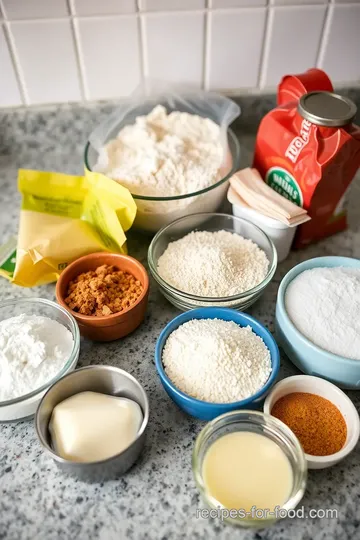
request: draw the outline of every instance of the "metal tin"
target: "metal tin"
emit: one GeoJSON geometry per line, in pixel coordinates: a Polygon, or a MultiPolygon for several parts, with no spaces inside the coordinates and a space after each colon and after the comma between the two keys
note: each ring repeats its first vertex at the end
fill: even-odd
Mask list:
{"type": "Polygon", "coordinates": [[[357,111],[357,107],[350,99],[331,92],[317,91],[305,94],[300,98],[297,110],[301,116],[313,124],[330,127],[339,127],[349,124],[354,118],[357,111]]]}
{"type": "Polygon", "coordinates": [[[64,472],[88,482],[98,482],[119,476],[124,473],[133,465],[143,449],[149,416],[149,405],[146,392],[135,378],[124,370],[111,366],[102,366],[98,365],[81,368],[62,378],[49,389],[41,401],[36,413],[35,424],[38,437],[43,447],[47,453],[64,472]],[[87,463],[70,461],[61,457],[54,452],[48,427],[53,410],[56,405],[75,394],[88,390],[111,395],[126,397],[135,401],[140,405],[143,413],[143,421],[135,441],[122,452],[105,460],[87,463]]]}
{"type": "Polygon", "coordinates": [[[277,99],[278,106],[279,105],[298,100],[303,94],[314,91],[328,91],[332,92],[334,89],[329,78],[325,72],[317,68],[312,68],[303,73],[284,76],[278,86],[277,99]]]}

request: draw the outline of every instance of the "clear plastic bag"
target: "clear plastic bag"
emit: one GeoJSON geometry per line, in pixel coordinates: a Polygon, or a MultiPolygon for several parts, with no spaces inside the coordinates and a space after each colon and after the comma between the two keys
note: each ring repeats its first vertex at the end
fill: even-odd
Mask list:
{"type": "MultiPolygon", "coordinates": [[[[239,150],[233,137],[229,140],[229,126],[240,113],[240,108],[235,102],[224,96],[214,93],[183,87],[174,89],[159,82],[148,80],[128,98],[123,100],[113,113],[91,133],[85,153],[85,165],[88,169],[92,170],[96,163],[100,152],[109,141],[117,137],[119,131],[127,125],[134,124],[137,117],[149,114],[156,105],[163,105],[169,113],[173,111],[185,112],[211,119],[220,127],[221,142],[224,149],[222,176],[230,177],[239,167],[239,150]]],[[[155,232],[165,224],[182,215],[199,211],[215,211],[223,199],[225,189],[220,189],[217,195],[212,194],[212,200],[209,204],[193,206],[197,193],[187,194],[182,197],[173,197],[166,194],[162,197],[149,197],[133,194],[138,210],[135,226],[144,230],[155,232]]],[[[215,182],[214,189],[219,184],[215,182]]],[[[206,198],[202,197],[204,204],[206,198]]]]}

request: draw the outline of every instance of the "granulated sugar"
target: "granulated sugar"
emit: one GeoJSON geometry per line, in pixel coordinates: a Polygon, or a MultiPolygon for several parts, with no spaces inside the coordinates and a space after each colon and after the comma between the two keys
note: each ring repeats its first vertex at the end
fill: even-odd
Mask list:
{"type": "Polygon", "coordinates": [[[305,271],[297,276],[287,287],[285,297],[285,304],[286,310],[292,322],[299,331],[314,344],[327,351],[347,358],[360,359],[360,269],[337,267],[333,268],[316,268],[305,271]]]}
{"type": "Polygon", "coordinates": [[[179,240],[169,243],[163,254],[159,257],[157,270],[162,278],[172,286],[184,292],[204,297],[229,297],[247,291],[263,281],[268,271],[269,262],[265,253],[259,246],[252,241],[237,234],[222,230],[214,232],[203,231],[191,232],[179,240]]]}
{"type": "Polygon", "coordinates": [[[197,399],[214,403],[228,403],[241,400],[253,395],[262,388],[270,376],[271,370],[270,352],[261,338],[254,333],[251,327],[241,327],[234,322],[215,319],[196,319],[185,323],[172,332],[166,342],[163,352],[162,359],[166,374],[175,385],[183,392],[197,399]]]}

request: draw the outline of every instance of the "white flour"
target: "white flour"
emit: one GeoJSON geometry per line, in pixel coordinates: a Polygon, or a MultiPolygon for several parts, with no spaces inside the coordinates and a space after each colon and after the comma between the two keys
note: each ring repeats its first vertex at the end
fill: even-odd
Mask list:
{"type": "Polygon", "coordinates": [[[73,346],[73,338],[71,333],[66,327],[54,320],[43,316],[21,314],[21,315],[0,321],[0,402],[12,399],[29,393],[39,388],[56,376],[63,367],[70,356],[73,346]]]}
{"type": "Polygon", "coordinates": [[[268,271],[269,262],[265,253],[257,244],[235,233],[222,230],[214,232],[200,231],[190,233],[179,240],[170,242],[163,254],[158,259],[158,272],[163,279],[179,290],[202,297],[227,297],[247,291],[263,281],[268,271]]]}
{"type": "Polygon", "coordinates": [[[262,339],[253,332],[250,326],[243,328],[234,322],[215,319],[205,319],[201,320],[192,320],[182,325],[171,333],[165,344],[162,359],[166,374],[170,379],[180,390],[189,395],[200,400],[216,403],[228,403],[241,400],[253,395],[262,388],[268,379],[271,372],[271,366],[270,353],[262,339]]]}
{"type": "Polygon", "coordinates": [[[285,302],[286,310],[295,327],[307,338],[313,343],[326,351],[349,358],[360,360],[360,269],[338,267],[336,268],[316,268],[305,271],[297,276],[288,286],[285,295],[285,302]]]}
{"type": "MultiPolygon", "coordinates": [[[[99,153],[98,161],[94,169],[118,181],[134,194],[140,195],[164,197],[192,193],[212,185],[219,179],[219,171],[225,154],[220,139],[220,127],[211,120],[187,113],[176,111],[169,114],[163,106],[158,105],[146,116],[140,116],[136,118],[135,124],[126,126],[120,131],[116,139],[111,140],[99,153]]],[[[173,205],[183,206],[184,201],[173,201],[173,205]]]]}

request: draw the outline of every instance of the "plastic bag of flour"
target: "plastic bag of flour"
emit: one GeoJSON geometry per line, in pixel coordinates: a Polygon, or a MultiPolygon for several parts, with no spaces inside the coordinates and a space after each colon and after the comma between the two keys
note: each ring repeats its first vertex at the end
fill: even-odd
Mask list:
{"type": "Polygon", "coordinates": [[[229,126],[240,113],[240,108],[235,102],[219,94],[186,88],[172,89],[161,84],[147,81],[135,94],[124,100],[91,134],[85,152],[85,169],[105,174],[131,191],[137,206],[137,213],[134,226],[143,231],[153,233],[183,215],[201,212],[216,212],[226,194],[227,180],[239,167],[239,151],[235,136],[228,131],[229,126]],[[191,120],[181,113],[195,116],[191,120]],[[223,180],[216,189],[210,189],[223,180]],[[198,148],[193,142],[199,142],[198,148]],[[132,129],[136,124],[138,129],[132,129]]]}
{"type": "Polygon", "coordinates": [[[98,153],[109,140],[115,138],[123,127],[130,124],[134,124],[137,117],[149,114],[157,105],[163,105],[169,113],[175,111],[185,112],[213,120],[220,128],[221,138],[224,148],[224,158],[227,150],[227,131],[229,126],[240,114],[240,107],[232,100],[220,94],[182,87],[175,88],[158,81],[147,80],[144,84],[137,88],[133,95],[123,100],[113,113],[90,134],[89,141],[90,148],[88,154],[90,170],[94,164],[94,154],[92,154],[91,149],[98,153]]]}

